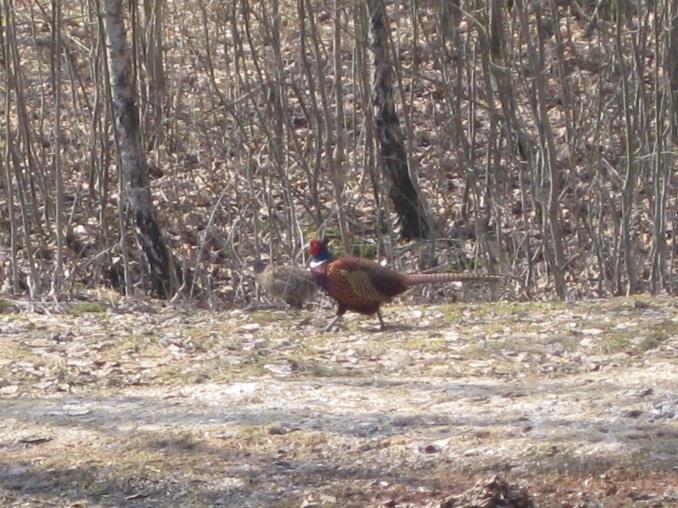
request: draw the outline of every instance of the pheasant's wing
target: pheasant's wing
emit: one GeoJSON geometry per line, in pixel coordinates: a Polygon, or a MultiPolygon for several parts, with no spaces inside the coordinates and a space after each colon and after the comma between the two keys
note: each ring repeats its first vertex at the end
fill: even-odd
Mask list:
{"type": "Polygon", "coordinates": [[[339,272],[344,280],[349,286],[353,293],[363,299],[378,302],[384,301],[384,297],[373,284],[368,272],[360,270],[355,270],[341,269],[339,272]]]}
{"type": "Polygon", "coordinates": [[[386,302],[407,289],[400,274],[371,260],[354,257],[342,257],[330,263],[329,271],[337,271],[341,274],[338,278],[342,279],[347,287],[352,289],[354,294],[373,302],[386,302]]]}

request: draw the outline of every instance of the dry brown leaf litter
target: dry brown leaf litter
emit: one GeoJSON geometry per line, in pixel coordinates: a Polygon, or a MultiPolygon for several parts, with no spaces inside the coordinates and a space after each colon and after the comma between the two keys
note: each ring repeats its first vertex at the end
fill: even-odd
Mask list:
{"type": "Polygon", "coordinates": [[[342,332],[320,334],[328,309],[315,312],[256,311],[192,312],[157,306],[154,313],[102,311],[87,314],[0,314],[0,419],[0,501],[6,506],[153,506],[157,505],[290,506],[531,506],[669,506],[678,501],[678,311],[673,299],[622,299],[571,304],[514,304],[390,307],[386,311],[394,326],[382,334],[370,319],[350,316],[342,332]]]}

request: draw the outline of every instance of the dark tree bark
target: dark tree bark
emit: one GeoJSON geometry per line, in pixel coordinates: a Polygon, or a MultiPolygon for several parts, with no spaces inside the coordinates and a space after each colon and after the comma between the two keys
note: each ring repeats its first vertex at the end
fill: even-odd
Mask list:
{"type": "Polygon", "coordinates": [[[163,24],[165,5],[165,0],[144,0],[143,5],[145,29],[143,38],[145,50],[143,55],[145,62],[147,83],[146,90],[148,105],[144,119],[145,139],[149,140],[148,146],[152,148],[163,142],[164,128],[162,123],[166,97],[166,83],[165,66],[163,58],[163,41],[164,28],[163,24]]]}
{"type": "Polygon", "coordinates": [[[562,188],[563,175],[556,154],[555,141],[551,124],[547,112],[547,99],[544,62],[546,35],[543,28],[540,4],[534,4],[535,22],[537,29],[536,48],[530,32],[527,5],[523,0],[516,0],[515,6],[518,10],[522,34],[526,43],[529,67],[534,78],[534,89],[535,98],[532,107],[538,127],[539,139],[539,165],[544,177],[544,190],[541,200],[545,207],[542,225],[546,256],[553,278],[556,292],[561,299],[565,299],[567,290],[564,277],[565,261],[565,245],[560,221],[559,200],[562,188]]]}
{"type": "Polygon", "coordinates": [[[669,11],[669,25],[670,27],[668,41],[668,49],[666,59],[666,69],[669,80],[671,95],[671,111],[672,139],[674,143],[678,143],[678,6],[673,2],[669,2],[672,7],[669,11]]]}
{"type": "MultiPolygon", "coordinates": [[[[671,124],[672,142],[678,145],[678,5],[674,2],[670,2],[669,16],[670,20],[670,27],[668,49],[666,59],[667,72],[669,76],[669,83],[671,94],[671,124]]],[[[678,253],[678,218],[678,210],[674,209],[672,213],[673,231],[672,229],[673,245],[671,251],[671,262],[670,266],[675,266],[673,261],[678,253]]],[[[669,286],[669,292],[675,293],[675,283],[671,282],[669,286]]],[[[673,281],[673,271],[669,270],[669,280],[673,281]]],[[[667,164],[671,164],[674,161],[670,158],[667,164]]],[[[670,184],[675,188],[676,183],[670,184]]]]}
{"type": "Polygon", "coordinates": [[[373,85],[375,120],[383,167],[387,179],[390,183],[390,193],[401,228],[401,236],[406,239],[429,237],[430,230],[423,202],[409,172],[403,136],[394,103],[393,72],[388,52],[388,36],[383,5],[381,0],[368,0],[370,23],[371,46],[374,57],[374,74],[373,85]]]}
{"type": "Polygon", "coordinates": [[[139,113],[136,103],[130,53],[123,23],[122,0],[106,0],[102,3],[107,43],[107,53],[110,72],[110,85],[116,122],[115,123],[122,172],[135,222],[137,236],[147,260],[153,289],[161,298],[170,298],[178,286],[178,279],[171,254],[165,243],[155,218],[146,165],[139,136],[139,113]]]}
{"type": "MultiPolygon", "coordinates": [[[[638,171],[635,153],[638,141],[634,135],[632,108],[631,86],[629,83],[622,42],[623,34],[623,11],[618,11],[618,17],[616,25],[615,44],[621,79],[622,110],[624,117],[625,173],[623,181],[621,207],[622,211],[620,232],[624,263],[626,268],[627,278],[626,294],[630,295],[638,291],[638,279],[636,271],[636,261],[634,253],[634,232],[632,226],[632,216],[634,208],[634,197],[638,171]]],[[[617,275],[618,281],[621,273],[619,270],[617,275]]]]}

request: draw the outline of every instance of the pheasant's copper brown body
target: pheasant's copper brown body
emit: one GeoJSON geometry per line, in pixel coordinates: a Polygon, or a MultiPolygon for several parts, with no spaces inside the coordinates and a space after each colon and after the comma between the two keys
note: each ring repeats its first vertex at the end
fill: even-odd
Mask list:
{"type": "Polygon", "coordinates": [[[367,315],[377,314],[383,329],[384,325],[379,306],[390,301],[396,296],[404,292],[411,286],[423,284],[439,284],[457,281],[471,280],[480,281],[498,281],[501,277],[496,275],[465,273],[402,274],[368,259],[345,256],[334,258],[329,252],[325,241],[311,240],[309,248],[313,258],[311,273],[316,283],[338,302],[337,317],[330,323],[329,328],[348,310],[367,315]]]}

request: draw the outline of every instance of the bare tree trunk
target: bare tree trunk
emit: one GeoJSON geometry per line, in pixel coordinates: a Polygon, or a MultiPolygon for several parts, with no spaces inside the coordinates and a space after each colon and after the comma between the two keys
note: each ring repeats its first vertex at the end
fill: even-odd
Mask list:
{"type": "Polygon", "coordinates": [[[669,26],[668,47],[665,62],[671,94],[671,130],[673,143],[678,143],[678,5],[673,1],[668,2],[671,7],[669,10],[669,26]]]}
{"type": "Polygon", "coordinates": [[[64,195],[61,152],[61,93],[62,89],[61,78],[61,61],[62,57],[61,50],[61,37],[62,19],[61,2],[57,0],[52,0],[53,20],[53,60],[52,65],[53,73],[52,84],[55,96],[54,103],[53,167],[55,190],[55,211],[56,245],[57,250],[55,261],[51,293],[56,300],[61,293],[64,275],[63,265],[64,245],[64,195]]]}
{"type": "MultiPolygon", "coordinates": [[[[654,92],[654,146],[655,154],[653,164],[653,175],[652,179],[653,187],[651,203],[653,215],[653,227],[652,244],[650,254],[651,265],[650,280],[650,287],[653,295],[666,286],[666,241],[665,237],[666,221],[666,208],[669,178],[669,155],[664,153],[664,132],[667,115],[669,120],[669,129],[671,121],[670,100],[668,109],[662,105],[663,97],[659,65],[655,65],[653,70],[654,92]]],[[[654,45],[660,48],[662,33],[662,25],[659,6],[655,3],[653,7],[654,45]]],[[[670,10],[667,5],[665,13],[670,14],[670,10]]]]}
{"type": "Polygon", "coordinates": [[[144,54],[147,83],[148,110],[145,115],[145,128],[150,140],[150,148],[162,143],[164,130],[162,123],[165,103],[166,83],[163,55],[163,13],[165,0],[144,0],[143,4],[145,29],[143,37],[144,41],[144,54]]]}
{"type": "MultiPolygon", "coordinates": [[[[19,293],[20,289],[19,265],[18,256],[18,234],[17,230],[18,226],[14,211],[14,199],[12,189],[12,175],[10,167],[11,156],[10,151],[9,139],[7,139],[3,152],[0,156],[0,164],[4,169],[6,201],[8,208],[9,234],[10,249],[11,255],[10,261],[11,281],[4,281],[3,290],[8,289],[10,294],[14,294],[19,293]]],[[[9,133],[9,127],[10,123],[6,122],[5,134],[9,133]]],[[[6,94],[6,99],[5,104],[9,104],[9,94],[6,94]]],[[[7,278],[10,275],[6,272],[1,274],[7,278]]]]}
{"type": "MultiPolygon", "coordinates": [[[[377,251],[380,256],[384,247],[383,234],[387,232],[390,221],[386,220],[385,208],[389,201],[382,198],[383,176],[376,166],[376,145],[374,141],[376,137],[375,117],[366,114],[364,118],[365,126],[365,136],[362,157],[357,157],[356,149],[356,165],[362,165],[368,173],[377,216],[375,220],[375,235],[377,239],[377,251]]],[[[361,110],[367,112],[372,108],[371,97],[371,88],[369,48],[364,44],[355,46],[355,56],[356,60],[355,69],[358,90],[356,94],[361,97],[361,110]]],[[[369,40],[369,19],[367,5],[363,2],[353,4],[354,23],[358,37],[364,40],[369,40]]],[[[354,134],[354,143],[358,144],[359,140],[354,134]]],[[[354,119],[356,115],[356,108],[354,108],[354,119]]]]}
{"type": "Polygon", "coordinates": [[[155,219],[146,166],[139,136],[139,115],[135,100],[135,92],[130,55],[123,23],[122,0],[105,0],[103,4],[107,49],[113,105],[116,117],[116,131],[121,164],[121,169],[133,213],[138,238],[147,259],[153,289],[161,298],[167,298],[173,295],[178,286],[178,275],[175,269],[171,253],[165,244],[160,230],[155,219]]]}
{"type": "MultiPolygon", "coordinates": [[[[300,247],[303,248],[304,240],[300,233],[299,219],[295,210],[293,188],[289,176],[289,164],[291,139],[294,134],[290,128],[289,109],[289,95],[285,78],[284,63],[284,58],[281,40],[281,17],[280,4],[278,0],[274,0],[270,3],[271,11],[271,24],[269,28],[270,39],[274,57],[271,71],[274,77],[269,86],[272,100],[271,106],[273,129],[270,139],[274,158],[287,203],[288,223],[288,233],[290,258],[293,258],[300,247]]],[[[272,200],[269,199],[269,208],[273,206],[272,200]]],[[[270,212],[269,217],[274,216],[270,212]]]]}
{"type": "Polygon", "coordinates": [[[537,30],[537,47],[535,48],[529,29],[529,25],[526,7],[522,0],[517,0],[516,4],[519,13],[521,29],[527,45],[527,53],[532,74],[535,78],[534,82],[536,101],[533,105],[535,118],[539,128],[540,157],[539,162],[542,175],[548,174],[548,186],[545,190],[546,212],[543,218],[544,247],[554,280],[555,290],[560,299],[564,299],[566,295],[566,287],[563,271],[565,267],[564,256],[564,245],[559,212],[559,200],[562,176],[558,167],[558,162],[556,156],[555,143],[546,105],[546,85],[544,81],[544,44],[545,38],[541,18],[541,9],[538,3],[534,5],[537,30]]]}
{"type": "Polygon", "coordinates": [[[336,108],[334,139],[335,146],[331,163],[331,173],[334,192],[337,205],[339,228],[345,253],[349,252],[350,244],[348,236],[348,229],[343,202],[346,176],[344,168],[345,150],[344,107],[344,100],[342,66],[341,52],[342,12],[339,1],[334,0],[332,6],[334,17],[333,59],[335,78],[335,84],[334,88],[336,108]]]}
{"type": "Polygon", "coordinates": [[[301,64],[305,79],[304,85],[309,90],[308,99],[309,106],[307,106],[309,124],[316,134],[317,139],[313,151],[313,161],[310,165],[313,169],[307,170],[310,199],[312,205],[315,210],[314,217],[318,227],[322,224],[321,201],[319,191],[319,182],[322,154],[322,139],[325,128],[316,96],[317,78],[313,72],[310,56],[310,52],[317,46],[308,47],[309,32],[314,33],[313,14],[307,7],[306,0],[297,0],[297,14],[299,21],[300,53],[301,64]],[[312,26],[307,28],[307,22],[312,26]]]}
{"type": "Polygon", "coordinates": [[[634,159],[635,146],[631,116],[630,93],[624,54],[622,46],[622,35],[623,13],[618,11],[616,35],[615,39],[618,62],[620,73],[622,93],[622,108],[624,116],[625,146],[625,172],[622,191],[621,242],[628,281],[626,291],[628,295],[635,292],[637,288],[637,279],[633,251],[633,243],[631,227],[631,218],[633,207],[633,201],[636,179],[636,163],[634,159]]]}
{"type": "MultiPolygon", "coordinates": [[[[40,224],[36,217],[37,213],[35,209],[37,199],[33,192],[33,199],[27,198],[26,192],[29,188],[24,177],[24,170],[17,152],[22,142],[17,143],[10,127],[17,124],[17,138],[23,141],[30,178],[34,169],[37,174],[32,155],[32,143],[29,136],[28,117],[26,111],[20,72],[21,66],[17,41],[13,2],[6,0],[3,4],[5,25],[3,29],[6,35],[4,56],[6,93],[5,112],[6,154],[8,194],[16,190],[16,195],[20,208],[24,255],[30,271],[26,279],[30,300],[34,301],[40,297],[42,286],[39,273],[35,261],[35,248],[30,234],[33,225],[40,231],[40,224]],[[16,119],[12,119],[11,96],[14,92],[16,119]],[[16,187],[12,187],[12,170],[16,187]],[[31,200],[33,204],[32,210],[30,204],[31,200]]],[[[13,262],[16,262],[18,245],[13,233],[12,246],[13,262]]],[[[19,272],[16,263],[13,269],[14,290],[17,290],[19,272]]],[[[8,203],[12,203],[12,198],[8,198],[8,203]]]]}
{"type": "MultiPolygon", "coordinates": [[[[510,51],[507,50],[507,37],[505,31],[504,8],[504,2],[497,0],[492,0],[490,7],[488,29],[488,52],[483,51],[483,64],[486,69],[486,75],[490,70],[499,98],[507,148],[515,158],[518,169],[518,179],[521,199],[520,204],[520,209],[526,231],[524,243],[525,259],[527,263],[527,271],[524,284],[528,289],[532,286],[534,275],[534,267],[530,226],[531,222],[528,211],[527,198],[528,192],[525,179],[525,167],[533,174],[533,169],[529,167],[533,163],[528,146],[533,146],[534,142],[530,140],[516,112],[515,103],[515,94],[511,72],[512,64],[510,51]]],[[[493,101],[488,86],[488,102],[491,109],[493,101]]],[[[510,181],[510,174],[506,180],[510,181]]],[[[485,41],[483,36],[481,43],[485,41]]]]}
{"type": "MultiPolygon", "coordinates": [[[[678,144],[678,4],[674,1],[668,1],[669,22],[670,30],[668,37],[668,47],[665,60],[669,78],[669,84],[671,95],[670,107],[671,123],[671,138],[674,145],[678,144]]],[[[675,258],[678,254],[678,210],[673,209],[671,220],[673,221],[672,232],[673,239],[670,260],[670,270],[668,274],[669,286],[669,292],[673,294],[675,285],[673,275],[673,268],[675,265],[675,258]]],[[[675,154],[669,154],[666,164],[670,169],[675,163],[675,154]]],[[[668,180],[666,184],[669,189],[677,184],[671,182],[671,172],[669,171],[668,180]]]]}
{"type": "Polygon", "coordinates": [[[374,55],[374,104],[377,132],[381,150],[381,157],[386,177],[390,183],[390,196],[394,204],[396,213],[401,226],[401,237],[408,239],[429,237],[431,228],[427,218],[424,204],[409,174],[403,135],[395,108],[393,86],[393,73],[388,50],[388,37],[383,4],[381,0],[368,0],[370,21],[371,45],[374,55]]]}
{"type": "MultiPolygon", "coordinates": [[[[5,29],[1,29],[0,34],[0,44],[4,76],[3,83],[5,88],[4,107],[4,127],[3,132],[4,142],[1,164],[4,170],[6,202],[8,210],[9,236],[11,255],[10,269],[11,273],[11,282],[6,280],[4,290],[8,285],[12,294],[18,293],[20,286],[20,277],[18,257],[19,247],[18,234],[18,220],[15,215],[14,206],[13,182],[11,164],[11,128],[12,124],[11,117],[11,90],[13,86],[12,79],[12,63],[9,57],[10,47],[5,37],[5,29]]],[[[8,37],[12,36],[12,25],[7,26],[8,37]]],[[[6,9],[0,16],[7,20],[8,13],[6,9]]],[[[7,276],[4,272],[2,275],[7,276]]]]}

